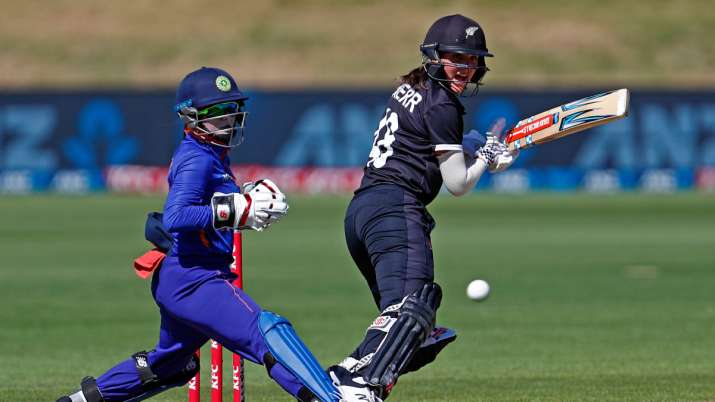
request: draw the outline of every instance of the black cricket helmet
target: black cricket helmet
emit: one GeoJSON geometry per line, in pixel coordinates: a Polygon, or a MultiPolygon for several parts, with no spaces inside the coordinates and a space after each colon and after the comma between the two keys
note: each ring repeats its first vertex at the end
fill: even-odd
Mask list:
{"type": "Polygon", "coordinates": [[[430,27],[420,48],[423,58],[423,65],[429,77],[437,81],[446,88],[451,81],[444,76],[444,64],[440,60],[441,53],[457,53],[477,56],[477,65],[456,65],[465,68],[472,68],[476,70],[469,83],[472,87],[471,91],[464,90],[472,96],[478,92],[478,88],[488,69],[485,62],[485,57],[494,57],[487,49],[484,31],[476,21],[459,14],[441,17],[430,27]]]}
{"type": "Polygon", "coordinates": [[[210,67],[203,67],[188,74],[182,81],[177,89],[175,110],[180,118],[193,135],[201,140],[221,147],[230,148],[240,145],[243,140],[244,125],[247,113],[244,109],[247,98],[242,92],[231,75],[222,69],[210,67]]]}

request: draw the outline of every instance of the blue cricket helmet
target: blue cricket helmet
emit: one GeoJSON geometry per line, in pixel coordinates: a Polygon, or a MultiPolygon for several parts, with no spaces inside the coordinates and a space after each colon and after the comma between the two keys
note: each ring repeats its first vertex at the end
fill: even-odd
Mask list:
{"type": "Polygon", "coordinates": [[[179,117],[184,123],[188,133],[201,141],[213,144],[221,147],[230,148],[240,145],[244,137],[244,126],[247,113],[244,109],[244,101],[248,99],[241,91],[232,76],[224,70],[212,67],[203,67],[188,74],[182,81],[177,89],[175,109],[179,117]]]}
{"type": "Polygon", "coordinates": [[[249,98],[242,93],[233,77],[227,72],[221,69],[213,67],[203,67],[190,73],[183,79],[178,88],[176,94],[175,112],[180,112],[183,107],[192,107],[198,109],[211,105],[224,102],[235,101],[244,101],[249,98]]]}

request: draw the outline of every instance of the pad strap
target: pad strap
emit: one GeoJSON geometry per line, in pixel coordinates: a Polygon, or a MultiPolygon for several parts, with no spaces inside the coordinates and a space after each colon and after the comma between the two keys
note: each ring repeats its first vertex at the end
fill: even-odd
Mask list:
{"type": "Polygon", "coordinates": [[[270,372],[277,362],[275,358],[270,352],[266,352],[264,355],[262,360],[265,367],[270,377],[270,372]]]}
{"type": "Polygon", "coordinates": [[[401,369],[399,375],[415,371],[434,361],[442,349],[457,338],[456,332],[452,329],[443,327],[436,327],[415,353],[410,362],[401,369]]]}
{"type": "Polygon", "coordinates": [[[298,392],[296,396],[297,400],[301,402],[320,402],[320,401],[316,395],[306,387],[304,385],[298,392]]]}
{"type": "MultiPolygon", "coordinates": [[[[177,371],[165,378],[160,378],[157,376],[145,383],[144,380],[150,377],[146,374],[142,375],[141,370],[137,368],[142,379],[142,393],[124,401],[125,402],[138,402],[143,401],[172,388],[181,386],[187,383],[195,374],[199,372],[200,366],[199,358],[193,354],[187,357],[183,363],[183,367],[177,368],[177,371]]],[[[145,352],[139,352],[133,356],[139,355],[145,352]]]]}
{"type": "Polygon", "coordinates": [[[151,384],[157,381],[158,377],[154,374],[149,365],[148,355],[146,351],[141,351],[131,355],[135,362],[135,366],[140,378],[141,383],[143,387],[147,387],[147,385],[151,384]]]}
{"type": "Polygon", "coordinates": [[[437,309],[441,302],[441,288],[435,283],[429,283],[406,297],[399,311],[399,315],[375,353],[363,377],[367,383],[383,390],[389,389],[395,382],[399,374],[411,360],[417,350],[434,327],[437,309]]]}
{"type": "Polygon", "coordinates": [[[105,402],[105,401],[98,388],[95,378],[87,376],[83,379],[80,386],[83,395],[87,402],[105,402]]]}

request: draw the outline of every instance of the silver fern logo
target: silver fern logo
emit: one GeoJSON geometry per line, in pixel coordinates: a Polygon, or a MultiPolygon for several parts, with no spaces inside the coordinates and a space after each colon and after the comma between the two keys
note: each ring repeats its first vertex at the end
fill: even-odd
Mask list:
{"type": "Polygon", "coordinates": [[[466,31],[466,38],[470,37],[468,36],[473,36],[479,29],[480,28],[476,26],[472,26],[467,28],[466,27],[465,33],[466,31]]]}

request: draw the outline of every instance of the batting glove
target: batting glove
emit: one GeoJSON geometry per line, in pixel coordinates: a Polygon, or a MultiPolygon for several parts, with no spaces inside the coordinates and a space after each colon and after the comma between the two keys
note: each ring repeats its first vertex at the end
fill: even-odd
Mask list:
{"type": "Polygon", "coordinates": [[[494,164],[498,156],[504,152],[508,151],[506,146],[498,140],[497,136],[487,136],[486,144],[480,148],[477,152],[476,157],[484,162],[488,166],[494,164]]]}
{"type": "Polygon", "coordinates": [[[463,152],[467,154],[472,157],[476,155],[478,150],[486,144],[486,138],[480,133],[476,130],[470,130],[469,132],[463,135],[462,148],[463,146],[463,152]]]}
{"type": "Polygon", "coordinates": [[[493,163],[488,166],[489,172],[494,173],[500,172],[507,169],[509,167],[515,162],[519,154],[518,150],[511,151],[507,150],[497,155],[493,163]]]}

